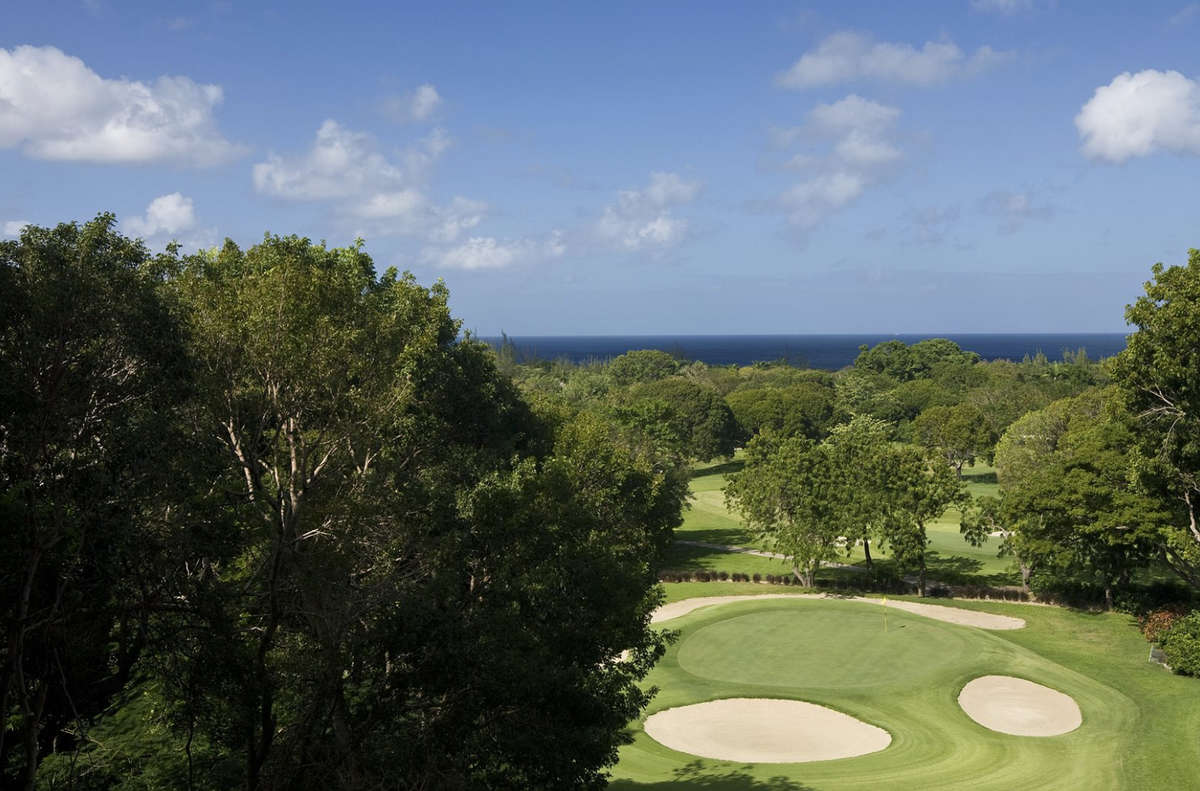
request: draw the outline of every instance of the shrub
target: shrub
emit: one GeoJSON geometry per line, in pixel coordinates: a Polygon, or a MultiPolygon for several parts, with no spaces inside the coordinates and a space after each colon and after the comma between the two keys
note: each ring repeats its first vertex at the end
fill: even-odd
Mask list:
{"type": "Polygon", "coordinates": [[[776,584],[777,580],[776,575],[772,574],[766,574],[766,581],[770,584],[776,584]]]}
{"type": "Polygon", "coordinates": [[[728,572],[724,571],[720,571],[718,574],[719,579],[722,581],[726,581],[730,578],[728,572]]]}
{"type": "Polygon", "coordinates": [[[758,573],[754,573],[752,577],[753,582],[758,583],[762,582],[762,576],[758,573]]]}
{"type": "Polygon", "coordinates": [[[1147,640],[1153,642],[1160,642],[1163,634],[1188,613],[1187,607],[1181,605],[1173,605],[1147,613],[1139,618],[1141,630],[1147,640]]]}
{"type": "Polygon", "coordinates": [[[1177,673],[1194,676],[1200,676],[1200,611],[1193,611],[1192,613],[1179,619],[1160,636],[1161,645],[1168,665],[1177,673]]]}

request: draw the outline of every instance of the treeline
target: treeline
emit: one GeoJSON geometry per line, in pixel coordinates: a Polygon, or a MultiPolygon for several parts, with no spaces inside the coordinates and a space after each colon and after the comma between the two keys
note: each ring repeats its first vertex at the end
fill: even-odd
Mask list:
{"type": "Polygon", "coordinates": [[[1092,360],[1082,348],[1053,361],[1041,354],[1018,361],[986,361],[944,339],[863,347],[853,365],[834,373],[766,362],[745,366],[712,366],[646,350],[585,364],[521,359],[509,343],[497,350],[501,365],[531,398],[551,400],[631,420],[657,421],[663,443],[698,459],[727,455],[734,446],[746,446],[745,463],[726,488],[727,501],[768,545],[793,560],[799,580],[811,585],[816,567],[860,546],[870,563],[870,546],[888,547],[901,571],[913,571],[924,589],[926,525],[952,507],[963,511],[963,538],[978,546],[989,542],[1012,560],[1027,591],[1055,600],[1120,606],[1148,618],[1175,668],[1200,674],[1200,615],[1187,615],[1200,590],[1200,346],[1200,253],[1192,251],[1186,266],[1154,267],[1154,279],[1125,315],[1134,329],[1125,352],[1109,360],[1092,360]],[[972,500],[956,477],[978,459],[994,464],[1000,496],[972,500]]]}
{"type": "Polygon", "coordinates": [[[498,368],[490,348],[461,336],[441,284],[426,288],[390,270],[380,275],[360,247],[330,249],[302,238],[270,236],[244,251],[232,243],[193,255],[157,254],[117,233],[108,215],[83,225],[23,229],[20,239],[0,243],[0,712],[0,786],[7,788],[365,789],[596,788],[650,694],[638,685],[664,649],[664,636],[649,629],[658,563],[680,518],[687,477],[679,453],[726,453],[733,428],[689,413],[658,414],[638,393],[608,410],[577,409],[569,401],[526,398],[498,368]]]}

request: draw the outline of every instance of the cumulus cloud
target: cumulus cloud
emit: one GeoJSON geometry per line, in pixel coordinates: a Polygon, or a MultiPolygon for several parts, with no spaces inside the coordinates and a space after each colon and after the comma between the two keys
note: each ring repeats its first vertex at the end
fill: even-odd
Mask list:
{"type": "Polygon", "coordinates": [[[428,83],[418,86],[413,92],[386,98],[383,103],[383,111],[394,120],[401,122],[417,122],[429,120],[435,113],[441,105],[443,101],[435,86],[428,83]]]}
{"type": "Polygon", "coordinates": [[[266,161],[255,164],[252,171],[254,187],[261,193],[289,200],[303,201],[335,199],[358,195],[373,189],[411,183],[424,178],[427,170],[449,145],[449,138],[440,130],[436,130],[419,145],[405,150],[397,160],[390,159],[381,152],[371,136],[350,130],[331,119],[323,122],[310,149],[304,155],[289,157],[270,154],[266,161]]]}
{"type": "Polygon", "coordinates": [[[196,224],[193,200],[177,192],[154,198],[147,207],[144,216],[128,218],[123,224],[126,232],[139,237],[151,237],[161,235],[173,235],[193,228],[196,224]]]}
{"type": "Polygon", "coordinates": [[[628,251],[661,250],[677,245],[687,237],[689,226],[687,220],[673,216],[671,208],[692,202],[699,195],[702,185],[697,181],[688,181],[673,173],[653,172],[646,187],[642,189],[619,191],[617,202],[606,207],[594,226],[595,236],[604,244],[628,251]]]}
{"type": "Polygon", "coordinates": [[[555,231],[542,239],[499,240],[492,237],[472,237],[455,246],[447,248],[427,248],[422,254],[423,260],[441,268],[467,270],[502,269],[521,263],[533,263],[561,257],[567,250],[562,232],[555,231]]]}
{"type": "Polygon", "coordinates": [[[427,194],[426,182],[435,163],[450,146],[450,139],[442,129],[434,129],[428,136],[391,157],[382,152],[372,136],[351,130],[332,120],[327,120],[319,127],[312,145],[305,153],[292,156],[269,155],[265,161],[253,165],[252,179],[257,192],[288,201],[317,201],[333,203],[335,214],[356,233],[369,236],[399,235],[421,237],[433,242],[452,242],[486,218],[487,204],[459,196],[444,205],[436,204],[427,194]]]}
{"type": "Polygon", "coordinates": [[[810,111],[805,125],[793,128],[785,137],[793,141],[807,139],[822,142],[828,147],[824,155],[796,154],[786,161],[785,168],[808,171],[810,176],[777,196],[777,203],[787,214],[792,225],[802,230],[808,230],[820,224],[831,214],[849,205],[883,177],[890,166],[902,159],[903,153],[888,137],[900,113],[898,109],[851,94],[832,104],[819,104],[810,111]]]}
{"type": "Polygon", "coordinates": [[[990,193],[981,199],[980,207],[983,212],[998,218],[1000,222],[999,229],[1002,233],[1014,233],[1031,220],[1039,220],[1048,221],[1054,217],[1054,208],[1049,205],[1037,205],[1033,197],[1026,192],[1015,192],[999,190],[990,193]]]}
{"type": "Polygon", "coordinates": [[[1182,154],[1200,154],[1200,84],[1176,71],[1143,70],[1135,74],[1127,72],[1118,75],[1107,85],[1099,87],[1074,119],[1082,142],[1082,150],[1088,157],[1119,163],[1131,158],[1166,151],[1182,154]]]}
{"type": "Polygon", "coordinates": [[[27,225],[32,224],[26,220],[15,220],[13,221],[6,221],[3,226],[3,235],[7,237],[15,237],[19,236],[22,229],[27,225]]]}
{"type": "Polygon", "coordinates": [[[952,41],[926,42],[919,50],[908,43],[877,42],[866,36],[848,31],[830,35],[811,51],[805,53],[788,69],[777,76],[776,81],[781,87],[797,89],[868,79],[922,85],[930,85],[943,82],[958,74],[976,72],[1009,56],[986,46],[981,47],[969,57],[952,41]]]}
{"type": "Polygon", "coordinates": [[[81,61],[53,47],[18,46],[11,50],[0,49],[0,148],[19,148],[29,156],[42,159],[110,163],[140,163],[170,161],[197,166],[215,165],[236,156],[242,150],[220,135],[212,113],[224,98],[220,86],[199,84],[184,76],[163,76],[151,83],[121,79],[104,79],[81,61]]]}

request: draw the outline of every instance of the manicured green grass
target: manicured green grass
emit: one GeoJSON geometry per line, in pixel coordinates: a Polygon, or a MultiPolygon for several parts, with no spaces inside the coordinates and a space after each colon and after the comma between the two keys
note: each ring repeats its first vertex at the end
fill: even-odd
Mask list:
{"type": "MultiPolygon", "coordinates": [[[[633,724],[634,743],[622,749],[612,787],[621,791],[681,789],[743,789],[750,791],[814,789],[1179,789],[1196,787],[1200,757],[1200,681],[1173,675],[1147,660],[1147,646],[1126,615],[1081,613],[1057,608],[989,602],[938,602],[1025,618],[1026,629],[991,633],[887,609],[872,604],[832,599],[769,600],[707,607],[662,625],[679,631],[679,638],[646,681],[661,689],[646,714],[679,705],[738,696],[800,699],[829,706],[890,731],[894,740],[886,750],[862,757],[814,763],[747,765],[696,758],[658,745],[633,724]],[[957,691],[973,677],[1002,673],[1030,679],[1070,694],[1083,710],[1084,723],[1072,733],[1050,738],[1017,737],[992,732],[971,721],[956,704],[957,691]]],[[[762,585],[681,583],[664,587],[669,601],[703,595],[763,592],[762,585]]]]}

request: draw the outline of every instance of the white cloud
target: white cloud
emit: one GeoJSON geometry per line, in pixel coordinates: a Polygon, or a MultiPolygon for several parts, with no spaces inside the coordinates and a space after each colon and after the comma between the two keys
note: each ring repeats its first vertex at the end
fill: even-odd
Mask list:
{"type": "Polygon", "coordinates": [[[380,151],[371,136],[349,130],[333,120],[325,120],[319,128],[312,146],[304,155],[289,158],[270,154],[266,161],[253,165],[253,184],[260,193],[289,200],[305,201],[343,198],[359,195],[369,190],[408,184],[423,177],[427,168],[447,148],[448,140],[440,130],[436,130],[421,147],[404,152],[399,163],[391,161],[380,151]]]}
{"type": "Polygon", "coordinates": [[[15,237],[19,236],[22,229],[27,225],[32,224],[26,220],[16,220],[14,221],[6,221],[3,226],[3,235],[7,237],[15,237]]]}
{"type": "Polygon", "coordinates": [[[677,245],[687,237],[689,227],[688,220],[674,217],[671,212],[672,207],[690,203],[698,196],[702,186],[699,181],[686,181],[675,173],[652,172],[648,185],[644,189],[619,191],[616,203],[606,207],[594,225],[594,233],[601,243],[629,251],[649,249],[660,250],[677,245]]]}
{"type": "Polygon", "coordinates": [[[776,81],[781,87],[797,89],[867,79],[925,85],[943,82],[960,73],[974,73],[1008,56],[984,45],[969,57],[952,41],[926,42],[920,50],[907,43],[877,42],[866,36],[849,31],[831,34],[813,50],[805,53],[787,70],[777,76],[776,81]]]}
{"type": "Polygon", "coordinates": [[[856,130],[869,129],[878,130],[891,124],[899,117],[900,113],[898,109],[863,98],[855,94],[851,94],[832,104],[819,104],[811,110],[809,116],[810,122],[823,131],[836,134],[856,130]]]}
{"type": "Polygon", "coordinates": [[[123,224],[126,232],[139,237],[151,237],[161,235],[172,235],[191,229],[196,225],[193,200],[176,192],[154,198],[147,207],[144,216],[128,218],[123,224]]]}
{"type": "Polygon", "coordinates": [[[1144,70],[1135,74],[1123,73],[1115,77],[1110,84],[1099,87],[1075,118],[1075,124],[1082,139],[1082,151],[1090,157],[1119,163],[1136,156],[1144,156],[1160,151],[1188,154],[1200,154],[1200,84],[1175,71],[1144,70]]]}
{"type": "Polygon", "coordinates": [[[441,105],[443,101],[435,86],[428,83],[419,86],[412,92],[396,96],[391,96],[384,99],[382,107],[385,114],[397,121],[402,123],[426,121],[432,117],[441,105]]]}
{"type": "Polygon", "coordinates": [[[286,200],[331,202],[336,215],[354,234],[370,237],[401,235],[423,238],[431,242],[450,243],[478,225],[488,215],[487,203],[459,196],[442,206],[430,199],[426,182],[436,161],[451,145],[450,137],[441,129],[434,129],[429,135],[389,158],[370,135],[350,130],[333,120],[326,120],[319,128],[310,150],[296,156],[269,155],[266,161],[253,165],[252,177],[257,192],[286,200]]]}
{"type": "Polygon", "coordinates": [[[1033,9],[1033,0],[970,0],[970,6],[973,11],[988,13],[998,13],[1006,15],[1011,15],[1023,11],[1027,11],[1033,9]]]}
{"type": "Polygon", "coordinates": [[[112,163],[142,163],[167,160],[198,166],[218,164],[240,153],[240,148],[226,140],[217,129],[212,113],[223,97],[220,86],[199,84],[181,76],[161,76],[152,83],[100,77],[80,60],[52,47],[17,46],[12,51],[0,49],[0,148],[19,148],[29,156],[42,159],[112,163]]]}
{"type": "Polygon", "coordinates": [[[501,269],[520,263],[532,263],[560,257],[567,251],[562,232],[554,231],[543,239],[498,240],[492,237],[472,237],[457,246],[443,249],[427,248],[422,254],[422,259],[441,268],[468,270],[501,269]]]}
{"type": "Polygon", "coordinates": [[[887,138],[900,114],[898,109],[851,94],[832,104],[819,104],[810,111],[806,125],[788,131],[792,141],[808,138],[827,141],[829,148],[825,155],[797,154],[785,163],[784,168],[811,170],[813,175],[783,192],[777,199],[777,204],[787,215],[792,225],[806,231],[817,226],[833,213],[849,205],[885,175],[889,166],[903,158],[902,151],[887,138]]]}
{"type": "Polygon", "coordinates": [[[981,210],[1000,219],[999,230],[1003,233],[1012,233],[1018,230],[1026,223],[1032,220],[1048,221],[1054,217],[1054,207],[1047,205],[1037,205],[1030,193],[999,190],[990,193],[982,198],[980,202],[981,210]]]}

